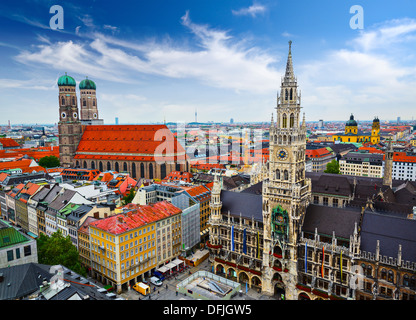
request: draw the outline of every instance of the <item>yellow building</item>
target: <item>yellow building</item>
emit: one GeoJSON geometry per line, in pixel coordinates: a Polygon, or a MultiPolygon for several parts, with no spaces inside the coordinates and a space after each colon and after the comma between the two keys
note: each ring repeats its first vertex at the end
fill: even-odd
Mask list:
{"type": "Polygon", "coordinates": [[[156,225],[158,221],[178,215],[181,216],[181,210],[166,200],[151,205],[135,206],[132,210],[90,223],[89,228],[91,256],[91,265],[92,277],[107,285],[112,285],[119,293],[138,282],[150,277],[158,264],[156,253],[156,225]]]}
{"type": "Polygon", "coordinates": [[[346,123],[345,127],[345,131],[343,135],[333,135],[333,142],[338,141],[348,143],[362,143],[369,142],[373,144],[376,144],[380,142],[380,121],[376,116],[373,121],[371,133],[364,133],[358,130],[358,126],[356,120],[355,122],[354,117],[351,113],[350,119],[346,123]]]}

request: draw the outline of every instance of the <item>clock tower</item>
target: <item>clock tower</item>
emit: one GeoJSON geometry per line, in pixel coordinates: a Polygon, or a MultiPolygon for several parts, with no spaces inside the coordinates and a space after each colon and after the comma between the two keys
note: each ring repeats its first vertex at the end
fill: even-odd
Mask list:
{"type": "Polygon", "coordinates": [[[267,166],[267,176],[263,183],[263,247],[262,289],[264,293],[272,295],[277,292],[284,292],[288,300],[296,299],[297,267],[297,242],[304,216],[311,197],[311,181],[305,177],[306,124],[304,115],[300,124],[301,97],[293,69],[291,47],[292,42],[289,40],[289,51],[285,74],[281,81],[280,94],[277,95],[276,122],[272,119],[270,127],[270,156],[267,166]]]}

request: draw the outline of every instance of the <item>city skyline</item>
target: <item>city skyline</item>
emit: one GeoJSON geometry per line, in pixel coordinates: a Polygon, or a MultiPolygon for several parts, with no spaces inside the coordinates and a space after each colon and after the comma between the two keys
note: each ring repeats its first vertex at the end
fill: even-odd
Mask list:
{"type": "Polygon", "coordinates": [[[368,1],[362,3],[364,23],[363,30],[353,30],[350,25],[352,3],[337,3],[322,1],[319,5],[296,0],[289,4],[278,1],[243,1],[236,3],[182,1],[172,4],[157,1],[150,3],[125,2],[116,7],[107,1],[85,3],[77,1],[71,3],[40,1],[35,3],[1,4],[2,23],[0,46],[3,72],[0,81],[0,105],[3,123],[58,123],[58,91],[56,80],[67,71],[78,83],[87,76],[97,84],[98,105],[105,123],[111,124],[117,116],[121,123],[192,122],[197,108],[199,122],[228,122],[231,117],[236,122],[267,122],[276,103],[276,96],[284,70],[289,40],[293,40],[292,53],[296,65],[295,70],[302,93],[302,105],[308,121],[346,121],[352,112],[358,120],[365,121],[377,116],[383,121],[399,117],[403,120],[413,119],[412,109],[416,94],[412,89],[415,83],[414,71],[416,66],[413,52],[416,29],[416,20],[408,15],[416,5],[408,0],[392,4],[388,1],[368,1]],[[51,30],[49,23],[52,16],[48,9],[55,4],[61,5],[64,11],[64,30],[51,30]]]}

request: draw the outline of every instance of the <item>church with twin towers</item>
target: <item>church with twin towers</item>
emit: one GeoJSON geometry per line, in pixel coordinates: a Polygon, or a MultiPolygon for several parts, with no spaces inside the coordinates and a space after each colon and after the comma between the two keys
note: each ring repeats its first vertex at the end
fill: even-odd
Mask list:
{"type": "Polygon", "coordinates": [[[60,160],[61,167],[74,168],[95,169],[101,171],[112,171],[128,173],[134,179],[144,178],[149,179],[162,179],[173,171],[189,171],[189,165],[185,150],[172,133],[165,125],[104,125],[104,121],[99,118],[96,83],[87,77],[79,83],[79,91],[80,95],[78,108],[77,90],[75,79],[66,73],[57,80],[59,91],[59,117],[58,128],[60,160]]]}

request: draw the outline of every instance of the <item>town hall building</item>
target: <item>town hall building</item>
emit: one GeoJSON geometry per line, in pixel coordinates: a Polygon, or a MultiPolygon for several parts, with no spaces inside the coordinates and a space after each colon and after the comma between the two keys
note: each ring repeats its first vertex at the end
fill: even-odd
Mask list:
{"type": "Polygon", "coordinates": [[[306,126],[304,117],[300,119],[301,99],[293,69],[291,47],[289,41],[289,53],[285,73],[277,99],[276,122],[272,119],[270,127],[270,157],[260,170],[260,176],[253,185],[241,192],[223,190],[220,176],[216,176],[211,192],[211,210],[209,239],[206,244],[209,249],[212,270],[217,274],[255,289],[265,295],[276,296],[284,295],[286,300],[416,300],[416,235],[413,231],[416,227],[416,183],[392,180],[393,149],[390,144],[386,152],[386,164],[384,178],[358,177],[305,171],[306,126]]]}

